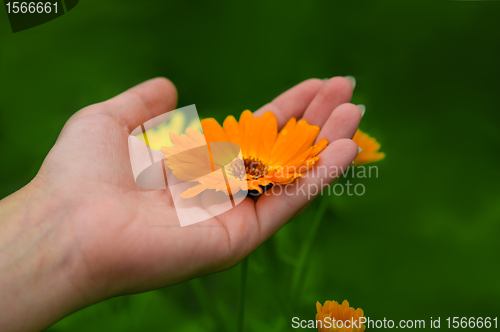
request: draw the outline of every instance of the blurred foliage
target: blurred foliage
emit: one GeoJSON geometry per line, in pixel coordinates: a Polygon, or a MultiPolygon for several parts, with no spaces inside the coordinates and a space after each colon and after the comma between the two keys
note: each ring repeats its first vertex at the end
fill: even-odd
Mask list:
{"type": "MultiPolygon", "coordinates": [[[[202,117],[213,116],[219,120],[247,109],[255,110],[286,89],[307,78],[352,75],[358,80],[352,102],[368,106],[360,128],[378,139],[387,158],[378,163],[379,178],[339,180],[366,185],[364,196],[325,196],[313,202],[305,213],[290,223],[250,256],[246,294],[245,331],[289,331],[292,317],[314,319],[316,301],[348,299],[352,306],[362,308],[371,319],[424,319],[453,316],[478,317],[499,315],[500,269],[498,264],[500,197],[497,187],[500,180],[498,147],[500,143],[499,114],[497,105],[500,47],[497,36],[500,27],[498,1],[449,1],[401,2],[375,1],[342,3],[331,1],[179,1],[81,1],[72,11],[44,25],[12,35],[5,12],[0,9],[0,147],[2,156],[0,198],[24,186],[36,173],[66,120],[78,109],[109,98],[138,83],[155,76],[169,77],[179,90],[179,107],[195,103],[202,117]]],[[[237,324],[240,266],[226,271],[148,293],[114,298],[82,310],[62,320],[46,331],[234,331],[237,324]]]]}

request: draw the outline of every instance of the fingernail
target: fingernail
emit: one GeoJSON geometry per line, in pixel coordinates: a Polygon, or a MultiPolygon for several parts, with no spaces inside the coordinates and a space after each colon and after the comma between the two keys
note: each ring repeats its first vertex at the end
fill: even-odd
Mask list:
{"type": "Polygon", "coordinates": [[[356,106],[360,109],[362,116],[364,116],[366,108],[365,105],[361,104],[359,104],[356,106]]]}
{"type": "Polygon", "coordinates": [[[358,147],[358,155],[362,150],[362,148],[358,147]]]}
{"type": "Polygon", "coordinates": [[[356,85],[356,79],[352,76],[345,76],[345,78],[349,80],[352,83],[353,87],[354,89],[356,85]]]}

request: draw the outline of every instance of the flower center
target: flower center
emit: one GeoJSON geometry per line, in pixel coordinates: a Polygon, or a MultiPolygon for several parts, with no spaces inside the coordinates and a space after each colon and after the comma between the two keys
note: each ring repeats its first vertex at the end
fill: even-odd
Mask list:
{"type": "Polygon", "coordinates": [[[263,163],[263,162],[256,158],[250,157],[252,158],[244,158],[245,170],[246,174],[250,175],[253,179],[257,179],[265,176],[268,172],[268,166],[263,163]]]}

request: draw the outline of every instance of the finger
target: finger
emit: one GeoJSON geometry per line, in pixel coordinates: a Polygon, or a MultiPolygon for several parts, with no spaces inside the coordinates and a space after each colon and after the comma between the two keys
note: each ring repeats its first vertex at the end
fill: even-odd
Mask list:
{"type": "Polygon", "coordinates": [[[256,211],[262,236],[266,239],[276,232],[302,208],[306,205],[316,196],[320,193],[323,188],[331,183],[339,177],[347,168],[352,163],[358,152],[357,146],[352,140],[346,139],[341,139],[332,143],[321,153],[321,157],[316,165],[307,173],[305,177],[299,179],[290,184],[283,186],[275,186],[258,199],[256,206],[256,211]]]}
{"type": "Polygon", "coordinates": [[[352,139],[358,127],[362,117],[362,114],[360,108],[353,104],[347,103],[339,106],[333,111],[322,128],[316,141],[326,138],[329,142],[333,142],[339,139],[345,138],[352,139]]]}
{"type": "Polygon", "coordinates": [[[319,91],[320,91],[324,84],[323,80],[317,79],[309,79],[302,82],[281,94],[270,103],[265,105],[255,112],[255,116],[260,116],[269,110],[274,113],[277,119],[278,124],[278,128],[283,127],[290,118],[294,117],[297,119],[302,118],[304,112],[319,91]]]}
{"type": "Polygon", "coordinates": [[[350,80],[344,77],[335,77],[330,79],[325,83],[306,109],[303,117],[308,123],[322,127],[334,109],[344,103],[348,103],[351,99],[354,87],[350,80]]]}
{"type": "Polygon", "coordinates": [[[175,109],[177,102],[177,92],[175,86],[167,78],[155,78],[142,83],[124,92],[113,98],[101,103],[90,106],[76,113],[74,117],[75,118],[92,114],[104,114],[109,116],[116,120],[124,130],[129,133],[148,120],[167,112],[175,109]]]}

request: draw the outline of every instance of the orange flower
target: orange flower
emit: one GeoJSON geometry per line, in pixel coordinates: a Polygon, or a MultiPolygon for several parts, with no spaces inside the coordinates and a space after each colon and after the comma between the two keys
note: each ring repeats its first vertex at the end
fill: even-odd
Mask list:
{"type": "Polygon", "coordinates": [[[359,318],[365,316],[363,311],[361,308],[355,309],[349,306],[348,300],[344,300],[341,306],[337,301],[326,301],[323,307],[318,301],[316,304],[317,310],[316,319],[319,332],[361,332],[365,330],[365,326],[359,318]]]}
{"type": "Polygon", "coordinates": [[[244,160],[248,189],[263,192],[262,187],[272,184],[287,184],[299,177],[316,163],[319,158],[318,154],[327,147],[328,142],[325,138],[313,145],[320,131],[319,127],[308,124],[306,120],[301,120],[297,122],[295,118],[291,118],[282,130],[278,133],[276,117],[272,112],[267,112],[260,117],[254,117],[251,111],[246,110],[241,114],[239,124],[233,116],[226,117],[222,127],[215,119],[210,118],[202,120],[202,127],[208,142],[231,142],[237,144],[241,149],[244,160]]]}
{"type": "Polygon", "coordinates": [[[353,138],[353,141],[362,149],[353,162],[353,166],[357,166],[362,165],[368,163],[379,161],[385,157],[385,153],[379,152],[380,145],[375,138],[371,137],[367,134],[358,129],[353,138]]]}
{"type": "MultiPolygon", "coordinates": [[[[243,188],[237,181],[246,181],[245,185],[250,190],[255,190],[263,194],[263,186],[290,183],[297,178],[303,176],[305,171],[313,167],[319,158],[318,154],[328,146],[328,142],[325,138],[314,144],[320,130],[318,126],[308,124],[306,120],[298,121],[294,118],[290,119],[283,129],[278,133],[278,128],[275,116],[272,112],[267,112],[260,117],[254,117],[251,111],[246,110],[241,114],[239,122],[232,116],[226,117],[222,127],[214,118],[208,118],[201,121],[202,128],[207,143],[214,142],[228,142],[237,144],[241,149],[245,170],[238,167],[232,167],[227,173],[228,182],[238,190],[243,188]]],[[[177,160],[169,160],[169,156],[175,155],[178,146],[182,150],[186,150],[189,144],[199,146],[203,136],[194,130],[187,130],[185,135],[179,136],[171,133],[171,140],[175,147],[161,147],[167,158],[167,166],[173,169],[174,175],[193,179],[197,177],[190,174],[186,177],[181,174],[188,168],[184,165],[176,168],[177,160]]],[[[206,189],[214,189],[228,193],[225,183],[212,183],[208,178],[180,196],[187,198],[195,196],[206,189]]]]}

